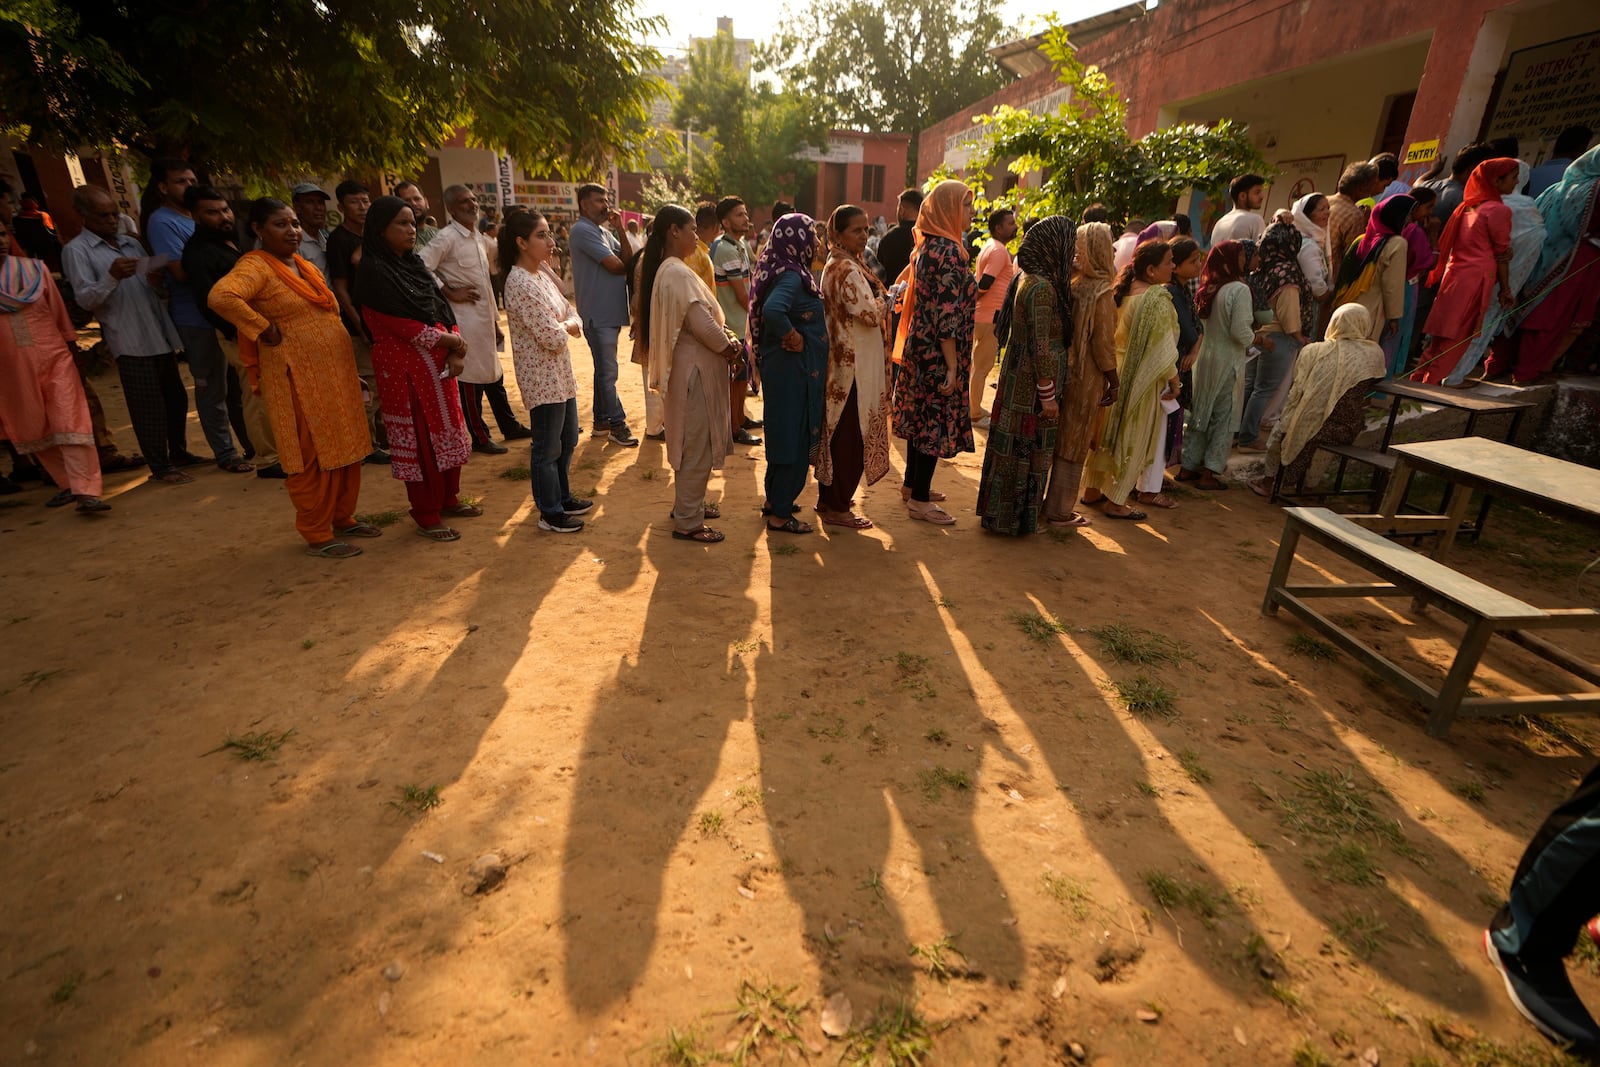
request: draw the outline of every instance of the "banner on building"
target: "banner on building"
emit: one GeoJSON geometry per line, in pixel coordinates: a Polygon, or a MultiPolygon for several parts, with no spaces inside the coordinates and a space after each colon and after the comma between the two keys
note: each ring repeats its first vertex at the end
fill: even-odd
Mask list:
{"type": "Polygon", "coordinates": [[[1518,137],[1520,158],[1535,165],[1547,158],[1557,135],[1569,125],[1600,127],[1600,33],[1589,33],[1517,51],[1510,57],[1486,138],[1518,137]]]}
{"type": "Polygon", "coordinates": [[[514,186],[512,174],[512,164],[509,156],[501,154],[497,159],[498,191],[498,203],[503,208],[514,203],[514,186]]]}
{"type": "Polygon", "coordinates": [[[1345,165],[1346,156],[1338,155],[1294,160],[1286,160],[1275,163],[1280,175],[1271,185],[1264,201],[1264,215],[1270,221],[1276,209],[1287,209],[1299,198],[1313,192],[1327,193],[1337,188],[1339,177],[1345,165]]]}

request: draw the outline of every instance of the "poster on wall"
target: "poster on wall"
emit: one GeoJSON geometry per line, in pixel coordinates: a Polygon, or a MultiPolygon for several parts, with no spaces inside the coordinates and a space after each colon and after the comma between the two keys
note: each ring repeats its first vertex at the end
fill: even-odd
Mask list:
{"type": "Polygon", "coordinates": [[[1557,135],[1568,126],[1581,125],[1600,129],[1600,32],[1571,37],[1515,52],[1511,54],[1485,139],[1517,137],[1520,158],[1535,166],[1548,158],[1557,135]]]}
{"type": "Polygon", "coordinates": [[[1278,161],[1276,166],[1280,173],[1270,187],[1264,201],[1264,213],[1269,221],[1276,210],[1289,208],[1301,197],[1313,192],[1329,195],[1337,191],[1338,179],[1345,165],[1346,155],[1334,155],[1303,159],[1278,161]]]}

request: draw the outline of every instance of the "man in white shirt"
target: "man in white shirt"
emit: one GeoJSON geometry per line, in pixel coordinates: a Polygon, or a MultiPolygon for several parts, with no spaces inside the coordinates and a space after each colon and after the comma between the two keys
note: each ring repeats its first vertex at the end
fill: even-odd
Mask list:
{"type": "Polygon", "coordinates": [[[1265,232],[1266,224],[1261,212],[1265,194],[1265,179],[1258,175],[1246,174],[1237,177],[1229,184],[1229,197],[1233,208],[1215,223],[1210,240],[1210,248],[1225,240],[1259,239],[1265,232]]]}
{"type": "Polygon", "coordinates": [[[329,194],[313,182],[301,182],[291,189],[291,205],[302,227],[302,241],[297,253],[316,267],[327,281],[328,275],[327,243],[329,234],[327,223],[329,194]]]}
{"type": "Polygon", "coordinates": [[[531,438],[531,430],[518,421],[508,402],[499,355],[504,340],[493,294],[485,239],[478,233],[478,206],[475,196],[466,186],[457,184],[445,189],[445,203],[452,220],[419,253],[425,265],[440,281],[445,296],[452,304],[460,333],[467,344],[466,365],[458,380],[463,410],[476,452],[503,455],[508,449],[492,440],[482,414],[482,399],[486,394],[504,440],[531,438]]]}

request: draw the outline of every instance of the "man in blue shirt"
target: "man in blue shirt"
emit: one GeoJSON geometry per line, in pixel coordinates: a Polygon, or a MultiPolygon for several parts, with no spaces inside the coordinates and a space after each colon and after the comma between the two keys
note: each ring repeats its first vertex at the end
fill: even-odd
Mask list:
{"type": "Polygon", "coordinates": [[[1535,197],[1560,180],[1571,163],[1586,151],[1593,134],[1589,127],[1574,125],[1563,130],[1556,140],[1550,159],[1532,169],[1526,191],[1527,196],[1535,197]]]}
{"type": "Polygon", "coordinates": [[[598,184],[583,184],[575,191],[580,217],[570,228],[569,243],[576,304],[594,363],[593,436],[605,436],[625,447],[637,447],[638,441],[627,426],[625,412],[617,392],[617,349],[620,330],[630,323],[624,264],[618,239],[601,227],[600,223],[619,217],[609,207],[606,190],[598,184]]]}
{"type": "Polygon", "coordinates": [[[149,217],[146,236],[153,254],[168,256],[167,271],[168,308],[188,361],[194,385],[195,408],[205,437],[218,467],[243,474],[253,469],[241,457],[231,435],[228,405],[228,365],[213,324],[204,315],[195,296],[182,262],[184,251],[196,228],[190,208],[186,204],[186,194],[197,185],[195,172],[186,161],[167,158],[152,162],[152,180],[163,202],[149,217]]]}

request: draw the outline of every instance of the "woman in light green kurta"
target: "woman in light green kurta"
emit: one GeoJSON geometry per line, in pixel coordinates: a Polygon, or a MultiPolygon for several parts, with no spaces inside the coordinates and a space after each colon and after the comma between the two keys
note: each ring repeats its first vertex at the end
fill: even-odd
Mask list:
{"type": "Polygon", "coordinates": [[[1133,261],[1120,276],[1115,293],[1121,309],[1117,340],[1120,392],[1108,415],[1096,449],[1087,466],[1086,481],[1103,500],[1086,498],[1085,502],[1098,505],[1108,517],[1141,520],[1148,517],[1144,511],[1128,507],[1127,499],[1137,480],[1151,465],[1163,441],[1167,417],[1160,403],[1164,390],[1177,395],[1177,313],[1165,284],[1171,279],[1173,259],[1167,242],[1154,239],[1138,247],[1133,261]]]}
{"type": "Polygon", "coordinates": [[[1205,328],[1199,354],[1193,370],[1193,396],[1183,443],[1182,466],[1178,479],[1205,490],[1219,490],[1227,487],[1221,480],[1240,418],[1240,401],[1247,348],[1254,336],[1253,296],[1246,280],[1254,250],[1239,241],[1222,241],[1208,253],[1196,307],[1205,328]]]}

